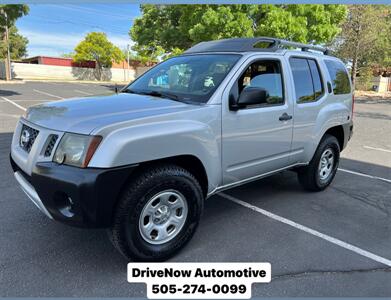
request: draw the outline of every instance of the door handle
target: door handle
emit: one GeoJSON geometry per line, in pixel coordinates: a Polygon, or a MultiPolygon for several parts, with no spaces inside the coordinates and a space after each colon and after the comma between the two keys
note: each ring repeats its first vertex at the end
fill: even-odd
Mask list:
{"type": "Polygon", "coordinates": [[[279,117],[280,122],[281,121],[287,121],[292,119],[292,115],[287,115],[289,114],[285,113],[283,114],[279,117]]]}

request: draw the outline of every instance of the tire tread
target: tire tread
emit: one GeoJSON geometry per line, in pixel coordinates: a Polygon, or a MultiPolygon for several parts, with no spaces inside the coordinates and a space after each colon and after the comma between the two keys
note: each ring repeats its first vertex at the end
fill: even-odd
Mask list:
{"type": "MultiPolygon", "coordinates": [[[[191,181],[198,193],[197,197],[199,197],[203,200],[203,194],[201,187],[195,176],[185,169],[179,166],[172,164],[158,164],[160,165],[151,166],[135,175],[132,179],[128,186],[123,192],[118,202],[113,218],[112,226],[108,231],[109,239],[117,250],[126,258],[130,260],[137,260],[160,261],[164,260],[173,254],[167,255],[163,257],[149,257],[144,253],[135,253],[129,249],[123,230],[123,223],[128,211],[129,207],[133,207],[141,209],[143,205],[139,200],[140,194],[143,190],[147,189],[150,184],[158,178],[162,176],[178,176],[187,178],[187,180],[191,181]]],[[[202,213],[202,210],[203,201],[202,202],[200,209],[202,213]]],[[[193,234],[195,229],[194,227],[193,234]]]]}

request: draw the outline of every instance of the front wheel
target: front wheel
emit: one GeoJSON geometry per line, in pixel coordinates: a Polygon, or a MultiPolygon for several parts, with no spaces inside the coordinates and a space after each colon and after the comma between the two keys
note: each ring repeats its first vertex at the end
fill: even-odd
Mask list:
{"type": "Polygon", "coordinates": [[[311,161],[308,166],[300,168],[298,171],[298,175],[299,181],[304,188],[310,191],[321,191],[328,187],[331,183],[334,178],[338,168],[340,155],[340,149],[338,141],[335,137],[327,134],[323,138],[320,143],[311,161]]]}
{"type": "Polygon", "coordinates": [[[201,188],[195,177],[185,169],[174,165],[161,165],[148,169],[135,178],[120,198],[115,212],[113,224],[109,231],[109,235],[114,245],[127,259],[137,261],[162,261],[167,259],[183,248],[193,235],[198,225],[202,210],[204,200],[201,188]]]}

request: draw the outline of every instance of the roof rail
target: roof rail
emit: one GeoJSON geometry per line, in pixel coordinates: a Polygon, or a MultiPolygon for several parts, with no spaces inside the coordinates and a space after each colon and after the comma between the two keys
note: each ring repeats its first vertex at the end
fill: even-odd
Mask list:
{"type": "Polygon", "coordinates": [[[282,48],[290,47],[297,48],[301,49],[303,51],[307,51],[312,50],[320,52],[326,55],[330,55],[329,49],[319,46],[299,43],[275,38],[265,37],[259,37],[257,38],[237,38],[217,40],[199,43],[185,51],[185,54],[207,52],[251,52],[249,51],[258,52],[273,52],[277,51],[282,48]]]}
{"type": "Polygon", "coordinates": [[[307,51],[312,50],[321,52],[326,55],[329,55],[330,53],[329,49],[325,48],[324,47],[310,44],[306,44],[294,42],[289,41],[280,39],[273,39],[276,41],[277,45],[277,47],[280,45],[288,47],[292,47],[301,49],[303,51],[307,51]]]}

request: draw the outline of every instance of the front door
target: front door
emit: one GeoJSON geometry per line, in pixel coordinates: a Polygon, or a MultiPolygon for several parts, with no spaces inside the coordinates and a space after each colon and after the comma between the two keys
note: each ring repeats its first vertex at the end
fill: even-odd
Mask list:
{"type": "Polygon", "coordinates": [[[228,87],[223,97],[222,106],[222,147],[223,185],[230,185],[286,167],[289,163],[292,139],[293,109],[290,99],[287,94],[288,86],[286,78],[287,69],[286,62],[279,57],[274,58],[253,58],[237,73],[237,77],[229,83],[228,87]],[[268,95],[265,103],[243,107],[235,111],[229,108],[229,97],[238,97],[248,87],[260,87],[267,91],[268,95]]]}

